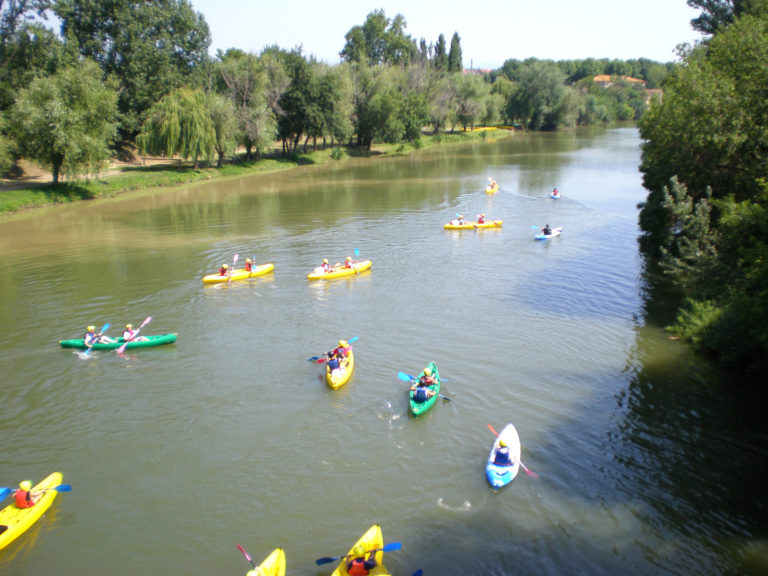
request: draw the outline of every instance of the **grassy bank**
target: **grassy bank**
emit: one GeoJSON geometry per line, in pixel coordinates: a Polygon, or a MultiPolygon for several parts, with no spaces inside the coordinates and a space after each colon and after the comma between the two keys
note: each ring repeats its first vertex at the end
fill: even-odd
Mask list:
{"type": "MultiPolygon", "coordinates": [[[[112,170],[107,174],[80,181],[61,182],[56,186],[49,184],[31,184],[27,187],[12,186],[5,189],[0,185],[0,215],[30,208],[87,199],[112,197],[128,191],[167,186],[171,186],[219,178],[230,178],[278,171],[309,164],[326,164],[332,162],[343,162],[343,159],[333,160],[331,148],[283,157],[277,153],[268,157],[253,161],[238,160],[225,164],[221,168],[209,167],[194,169],[191,163],[165,163],[152,166],[128,166],[112,170]]],[[[505,130],[488,131],[488,129],[471,131],[426,135],[417,143],[381,145],[371,152],[354,148],[342,149],[345,157],[375,157],[403,155],[438,145],[454,144],[507,136],[512,133],[505,130]]]]}

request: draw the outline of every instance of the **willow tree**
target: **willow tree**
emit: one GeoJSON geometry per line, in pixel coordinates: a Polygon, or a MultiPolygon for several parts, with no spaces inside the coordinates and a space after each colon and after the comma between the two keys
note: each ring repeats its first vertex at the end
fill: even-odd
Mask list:
{"type": "Polygon", "coordinates": [[[200,157],[211,162],[217,142],[215,125],[207,106],[207,99],[205,93],[199,89],[180,88],[165,96],[150,109],[137,140],[138,149],[143,153],[163,155],[170,158],[177,155],[186,160],[192,158],[194,162],[194,169],[198,169],[200,157]]]}
{"type": "Polygon", "coordinates": [[[86,60],[74,66],[64,68],[52,76],[39,78],[33,81],[29,87],[20,91],[16,102],[10,111],[8,131],[14,141],[19,154],[35,161],[43,167],[51,169],[53,184],[57,184],[61,172],[74,176],[96,172],[106,164],[111,154],[109,147],[116,135],[117,93],[102,82],[100,69],[92,60],[86,60]]]}

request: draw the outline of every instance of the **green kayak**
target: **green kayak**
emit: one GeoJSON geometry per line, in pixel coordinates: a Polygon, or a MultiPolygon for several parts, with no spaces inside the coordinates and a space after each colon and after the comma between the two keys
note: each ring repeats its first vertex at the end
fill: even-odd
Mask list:
{"type": "MultiPolygon", "coordinates": [[[[128,342],[126,349],[133,349],[151,347],[172,343],[176,341],[177,337],[177,333],[145,336],[143,341],[141,335],[135,340],[128,342]]],[[[118,338],[113,342],[101,342],[97,343],[92,346],[92,350],[112,350],[121,347],[125,342],[123,338],[118,338]]],[[[59,343],[64,348],[88,349],[82,338],[80,339],[60,340],[59,343]]]]}
{"type": "Polygon", "coordinates": [[[440,384],[440,379],[438,370],[435,363],[431,361],[419,375],[418,378],[423,377],[428,369],[435,382],[425,388],[435,393],[425,400],[421,401],[417,398],[417,392],[411,390],[409,393],[411,413],[416,417],[428,411],[436,402],[439,396],[440,384]]]}

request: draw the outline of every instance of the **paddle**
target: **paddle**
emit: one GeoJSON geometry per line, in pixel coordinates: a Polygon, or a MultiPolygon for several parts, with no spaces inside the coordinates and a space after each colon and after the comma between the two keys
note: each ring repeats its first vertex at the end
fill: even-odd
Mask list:
{"type": "MultiPolygon", "coordinates": [[[[43,489],[42,492],[50,490],[54,490],[58,492],[71,492],[72,490],[71,485],[65,484],[61,484],[50,488],[43,489]]],[[[6,487],[2,487],[0,490],[0,500],[4,499],[8,494],[16,490],[11,488],[6,487]]]]}
{"type": "MultiPolygon", "coordinates": [[[[398,372],[398,378],[404,381],[411,382],[418,380],[418,378],[414,376],[407,374],[403,372],[398,372]]],[[[448,401],[452,401],[452,399],[442,394],[438,394],[439,397],[443,399],[448,401]]],[[[440,380],[441,382],[446,381],[441,378],[440,380]]]]}
{"type": "MultiPolygon", "coordinates": [[[[326,361],[328,353],[327,352],[318,356],[314,356],[307,359],[307,361],[311,362],[322,363],[326,361]]],[[[351,344],[353,342],[354,342],[360,338],[358,337],[354,337],[347,340],[347,342],[351,344]]]]}
{"type": "Polygon", "coordinates": [[[118,354],[122,354],[125,350],[129,342],[134,340],[142,328],[151,321],[152,317],[148,316],[142,323],[129,339],[125,341],[123,345],[120,346],[116,351],[118,354]]]}
{"type": "Polygon", "coordinates": [[[240,544],[236,544],[237,548],[241,551],[247,560],[254,568],[258,568],[258,567],[253,561],[251,557],[246,551],[240,544]]]}
{"type": "MultiPolygon", "coordinates": [[[[365,554],[366,556],[372,552],[377,552],[379,551],[388,552],[402,549],[402,544],[398,542],[394,542],[385,545],[381,548],[378,548],[374,550],[366,551],[365,554]]],[[[348,555],[336,557],[331,558],[331,557],[320,558],[316,560],[316,565],[321,565],[333,562],[353,556],[349,553],[348,555]]]]}
{"type": "Polygon", "coordinates": [[[228,274],[228,284],[230,284],[233,271],[234,271],[236,263],[237,262],[239,258],[239,254],[235,254],[233,257],[233,265],[228,274]]]}
{"type": "MultiPolygon", "coordinates": [[[[538,474],[529,470],[521,460],[519,461],[526,474],[535,478],[538,478],[538,474]]],[[[499,437],[499,433],[489,424],[488,423],[488,428],[498,437],[499,437]]]]}
{"type": "Polygon", "coordinates": [[[81,355],[84,357],[88,357],[93,349],[93,345],[98,342],[99,338],[109,329],[111,323],[105,323],[101,330],[91,341],[89,345],[87,345],[87,350],[81,355]]]}

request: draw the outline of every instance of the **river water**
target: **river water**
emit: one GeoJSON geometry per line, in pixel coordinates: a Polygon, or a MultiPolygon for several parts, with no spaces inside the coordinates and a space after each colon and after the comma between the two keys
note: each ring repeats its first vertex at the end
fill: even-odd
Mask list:
{"type": "Polygon", "coordinates": [[[719,372],[662,329],[672,320],[673,300],[646,273],[637,249],[637,203],[643,200],[638,132],[631,126],[553,134],[533,134],[464,146],[432,149],[401,158],[348,161],[337,166],[309,166],[278,173],[41,209],[0,219],[0,372],[2,376],[0,486],[61,471],[73,492],[62,493],[40,523],[0,554],[0,573],[16,575],[239,574],[251,567],[235,547],[240,542],[258,562],[278,545],[286,549],[289,575],[329,575],[334,565],[315,566],[315,558],[342,555],[371,524],[381,523],[385,542],[403,542],[402,550],[385,555],[394,575],[545,574],[768,574],[765,399],[745,393],[737,380],[719,372]],[[178,332],[177,344],[126,354],[100,352],[87,359],[58,346],[58,339],[80,337],[86,325],[110,323],[113,337],[127,321],[138,325],[151,315],[145,334],[178,332]],[[521,473],[511,485],[495,493],[484,479],[484,465],[496,431],[512,421],[521,435],[523,461],[538,478],[521,473]],[[433,359],[441,372],[446,399],[417,421],[407,414],[407,387],[397,372],[416,374],[433,359]],[[321,379],[322,366],[306,361],[353,336],[357,367],[351,382],[334,392],[321,379]],[[204,286],[200,279],[237,255],[275,264],[274,274],[230,285],[204,286]],[[337,262],[356,252],[374,262],[371,271],[344,280],[309,282],[305,276],[325,258],[337,262]],[[471,219],[478,213],[505,220],[503,229],[449,233],[441,227],[458,212],[471,219]],[[562,237],[538,243],[532,236],[545,224],[564,227],[562,237]],[[483,193],[489,176],[501,183],[497,195],[483,193]],[[554,185],[563,193],[559,201],[547,198],[554,185]]]}

